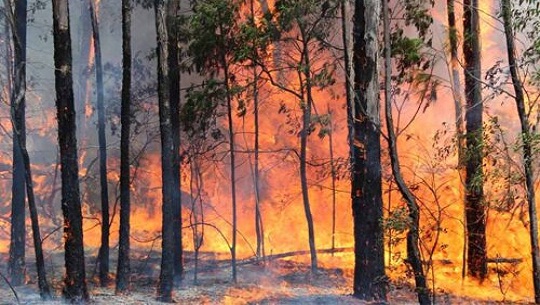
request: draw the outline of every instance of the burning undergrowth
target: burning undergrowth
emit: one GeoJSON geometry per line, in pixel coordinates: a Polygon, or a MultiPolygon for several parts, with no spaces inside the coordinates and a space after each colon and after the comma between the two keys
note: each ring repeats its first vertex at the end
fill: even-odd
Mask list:
{"type": "MultiPolygon", "coordinates": [[[[353,274],[352,265],[342,264],[352,259],[351,249],[344,249],[333,255],[329,253],[321,253],[321,267],[316,272],[312,272],[309,265],[309,259],[304,252],[292,252],[285,255],[270,255],[266,261],[246,259],[239,262],[239,276],[237,285],[231,282],[230,261],[225,253],[203,252],[199,254],[198,270],[196,276],[193,268],[194,258],[193,253],[186,253],[186,263],[187,269],[182,283],[178,284],[174,292],[175,300],[182,304],[370,304],[352,297],[351,292],[353,274]]],[[[106,287],[99,287],[94,257],[89,257],[87,269],[92,277],[88,280],[93,304],[158,304],[155,296],[159,271],[159,255],[157,251],[145,249],[133,252],[131,292],[125,295],[115,295],[113,281],[106,287]]],[[[63,258],[60,252],[48,257],[48,273],[52,276],[51,280],[56,296],[54,300],[46,302],[40,299],[36,286],[36,278],[31,276],[27,278],[28,285],[14,288],[21,304],[66,304],[60,297],[63,277],[63,258]]],[[[473,289],[473,283],[462,283],[462,291],[456,295],[438,288],[435,301],[439,304],[509,304],[521,303],[514,301],[500,301],[501,297],[494,295],[490,298],[471,298],[463,296],[469,289],[473,289]]],[[[402,277],[395,276],[391,276],[389,283],[389,304],[416,304],[416,295],[410,281],[402,277]]],[[[0,304],[17,304],[17,298],[5,281],[0,286],[0,304]]],[[[441,262],[448,269],[439,273],[447,275],[446,281],[456,276],[448,273],[456,267],[448,262],[441,262]]],[[[8,260],[5,252],[1,258],[3,264],[8,260]]],[[[28,270],[28,274],[34,274],[35,270],[28,270]]],[[[486,291],[491,291],[486,285],[486,291]]],[[[32,269],[32,264],[27,265],[32,269]]]]}

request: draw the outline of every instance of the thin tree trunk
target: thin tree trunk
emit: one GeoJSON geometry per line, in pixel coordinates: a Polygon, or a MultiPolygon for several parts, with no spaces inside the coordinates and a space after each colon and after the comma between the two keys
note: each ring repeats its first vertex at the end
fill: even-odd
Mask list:
{"type": "Polygon", "coordinates": [[[106,287],[109,281],[109,234],[110,229],[109,220],[109,205],[108,190],[107,167],[107,148],[105,130],[105,118],[104,95],[103,72],[98,18],[97,13],[92,0],[89,0],[90,15],[92,23],[93,43],[95,58],[96,83],[97,97],[98,129],[99,161],[100,182],[101,192],[101,213],[102,217],[101,226],[101,245],[98,256],[99,260],[99,277],[101,286],[106,287]]]}
{"type": "Polygon", "coordinates": [[[232,241],[230,249],[231,251],[232,279],[234,283],[237,283],[237,264],[236,257],[237,235],[237,210],[236,187],[236,169],[235,150],[234,152],[235,145],[232,104],[231,87],[229,76],[229,68],[224,54],[223,53],[221,59],[224,72],[226,96],[227,102],[228,131],[229,135],[230,168],[231,188],[232,212],[232,241]]]}
{"type": "MultiPolygon", "coordinates": [[[[257,242],[256,255],[264,260],[265,255],[264,238],[264,230],[260,202],[260,193],[259,162],[259,93],[258,89],[259,81],[259,76],[256,63],[253,63],[253,91],[254,113],[254,161],[253,168],[255,196],[255,227],[257,242]]],[[[251,22],[255,25],[255,15],[254,0],[250,0],[251,16],[251,22]]],[[[264,13],[267,13],[268,8],[264,6],[264,2],[261,5],[264,13]]]]}
{"type": "MultiPolygon", "coordinates": [[[[9,258],[8,268],[12,285],[17,286],[24,284],[25,274],[25,247],[26,237],[25,214],[25,169],[22,153],[20,147],[25,145],[26,141],[25,110],[26,104],[25,100],[26,60],[26,51],[27,1],[24,0],[15,2],[15,12],[10,1],[4,1],[4,8],[6,12],[6,17],[7,23],[11,29],[14,50],[13,55],[13,64],[8,56],[8,64],[11,69],[10,77],[12,77],[11,84],[12,84],[10,101],[11,106],[13,129],[13,168],[12,191],[11,220],[11,232],[9,258]]],[[[10,44],[5,44],[9,48],[10,44]]]]}
{"type": "MultiPolygon", "coordinates": [[[[330,117],[329,123],[330,127],[328,136],[329,140],[329,152],[331,172],[331,178],[332,200],[332,221],[331,244],[331,248],[333,252],[336,248],[335,244],[336,226],[336,212],[337,214],[336,205],[336,171],[334,159],[333,136],[333,127],[332,112],[329,105],[327,105],[327,110],[330,117]]],[[[334,255],[334,253],[331,254],[334,255]]]]}
{"type": "Polygon", "coordinates": [[[83,302],[89,299],[86,282],[81,206],[78,171],[78,164],[76,130],[73,90],[71,44],[69,20],[69,9],[67,0],[53,0],[53,27],[56,101],[58,124],[58,133],[61,161],[62,189],[62,209],[64,217],[65,261],[66,275],[64,281],[65,286],[63,291],[64,297],[73,302],[83,302]]]}
{"type": "Polygon", "coordinates": [[[177,20],[180,7],[180,0],[169,0],[167,10],[167,22],[169,37],[169,59],[168,57],[169,66],[171,117],[173,144],[173,182],[172,199],[174,219],[174,276],[176,282],[181,282],[183,275],[182,228],[181,196],[180,163],[180,90],[179,43],[177,20]]]}
{"type": "MultiPolygon", "coordinates": [[[[48,300],[52,298],[49,286],[47,281],[46,274],[44,257],[43,253],[38,214],[36,206],[35,198],[32,179],[29,155],[25,145],[23,141],[19,141],[20,149],[22,152],[25,171],[26,192],[28,197],[29,209],[30,214],[34,246],[38,279],[38,284],[40,295],[43,300],[48,300]]],[[[22,135],[17,131],[19,139],[22,135]]]]}
{"type": "Polygon", "coordinates": [[[531,125],[526,110],[523,84],[518,74],[516,57],[515,40],[512,25],[512,8],[509,0],[501,0],[501,5],[507,48],[507,53],[513,87],[514,87],[516,105],[521,126],[521,135],[523,143],[522,153],[523,157],[527,197],[527,202],[529,210],[529,225],[533,273],[534,295],[536,304],[540,304],[540,252],[538,238],[538,222],[536,206],[533,163],[533,148],[531,142],[534,136],[531,130],[531,125]]]}
{"type": "Polygon", "coordinates": [[[386,302],[387,284],[384,266],[384,243],[382,223],[383,216],[380,133],[380,114],[378,72],[378,56],[379,48],[377,39],[380,9],[380,2],[375,0],[355,0],[353,36],[354,93],[354,102],[348,109],[350,123],[353,123],[350,144],[352,160],[352,181],[351,188],[355,249],[355,261],[353,287],[355,297],[369,301],[386,302]]]}
{"type": "Polygon", "coordinates": [[[303,44],[302,49],[305,68],[303,73],[305,78],[305,84],[300,85],[305,88],[305,92],[307,99],[302,111],[302,120],[303,124],[300,136],[300,169],[301,187],[304,210],[308,228],[308,237],[311,261],[311,271],[314,272],[318,269],[318,264],[315,240],[314,223],[309,198],[309,189],[307,175],[307,149],[308,139],[311,128],[311,120],[313,101],[312,92],[311,67],[309,50],[304,30],[301,26],[300,28],[303,44]]]}
{"type": "Polygon", "coordinates": [[[90,14],[89,1],[85,0],[80,0],[80,15],[78,21],[77,35],[78,39],[77,43],[78,45],[75,54],[74,68],[75,74],[75,84],[74,89],[75,103],[75,108],[77,115],[76,123],[81,141],[85,141],[88,124],[86,116],[86,103],[89,102],[91,93],[92,93],[89,89],[91,86],[90,78],[94,54],[91,52],[93,35],[92,32],[92,22],[90,14]]]}
{"type": "Polygon", "coordinates": [[[259,258],[265,259],[264,225],[263,224],[261,207],[260,192],[259,156],[259,111],[258,82],[258,76],[256,66],[254,66],[254,135],[254,173],[255,195],[255,225],[257,240],[257,248],[256,253],[259,258]]]}
{"type": "Polygon", "coordinates": [[[131,114],[130,106],[131,102],[131,9],[130,0],[122,0],[122,67],[123,65],[122,80],[121,125],[120,162],[120,219],[118,260],[116,282],[116,294],[120,294],[124,293],[129,289],[130,267],[130,162],[130,136],[131,114]]]}
{"type": "MultiPolygon", "coordinates": [[[[464,128],[463,107],[461,86],[460,82],[459,71],[460,66],[458,54],[458,32],[456,27],[455,6],[455,0],[447,0],[447,9],[448,29],[450,53],[451,76],[452,84],[452,91],[454,103],[455,116],[456,139],[458,154],[458,159],[457,168],[460,179],[465,176],[465,144],[464,137],[465,133],[464,128]]],[[[467,241],[466,224],[464,224],[463,246],[462,259],[462,278],[464,278],[466,273],[467,241]]]]}
{"type": "Polygon", "coordinates": [[[465,70],[466,122],[466,144],[467,152],[465,186],[466,190],[465,205],[468,241],[467,249],[468,254],[467,258],[468,274],[475,278],[483,280],[487,275],[486,227],[486,210],[483,189],[483,170],[482,166],[483,156],[483,130],[482,126],[483,106],[481,91],[481,74],[479,30],[478,0],[464,0],[464,16],[463,20],[464,34],[463,50],[465,62],[465,70]]]}
{"type": "Polygon", "coordinates": [[[402,175],[399,160],[397,142],[397,138],[394,129],[391,98],[392,74],[391,49],[390,32],[390,22],[388,0],[383,0],[384,49],[385,77],[384,85],[385,101],[385,113],[388,137],[387,136],[392,173],[397,184],[400,192],[407,204],[409,214],[408,214],[410,222],[406,238],[407,242],[407,259],[413,271],[414,275],[418,300],[420,304],[425,305],[431,304],[430,296],[422,263],[419,245],[419,223],[420,217],[419,208],[415,197],[407,185],[402,175]]]}
{"type": "Polygon", "coordinates": [[[173,192],[178,191],[174,189],[173,160],[174,159],[173,152],[174,147],[173,138],[173,133],[171,119],[171,110],[169,72],[168,66],[169,62],[168,37],[166,19],[165,5],[163,0],[155,0],[154,2],[157,39],[158,77],[158,90],[161,145],[162,191],[163,200],[162,207],[162,252],[161,267],[158,291],[158,300],[165,302],[172,302],[172,294],[174,275],[174,266],[175,262],[174,251],[174,222],[175,220],[173,198],[173,192]]]}

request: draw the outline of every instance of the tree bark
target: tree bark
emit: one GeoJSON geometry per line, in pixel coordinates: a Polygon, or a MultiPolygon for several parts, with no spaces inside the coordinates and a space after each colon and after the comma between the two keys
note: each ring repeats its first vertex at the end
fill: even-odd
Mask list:
{"type": "Polygon", "coordinates": [[[123,70],[122,74],[121,113],[121,139],[120,148],[121,152],[120,161],[120,219],[118,260],[116,282],[116,294],[122,294],[129,290],[130,266],[130,162],[130,138],[131,112],[130,108],[131,100],[131,9],[130,0],[122,0],[122,62],[123,70]]]}
{"type": "Polygon", "coordinates": [[[388,137],[387,135],[392,173],[397,184],[400,192],[408,207],[410,224],[409,225],[406,239],[407,249],[407,260],[413,271],[415,280],[417,297],[420,304],[425,305],[431,304],[429,289],[427,287],[426,279],[423,267],[419,245],[419,228],[420,218],[419,207],[414,196],[404,180],[401,170],[397,144],[397,137],[395,133],[393,120],[391,96],[392,76],[391,48],[390,33],[390,22],[388,0],[383,0],[384,49],[385,77],[384,83],[385,103],[385,114],[388,137]]]}
{"type": "Polygon", "coordinates": [[[102,217],[101,224],[101,245],[98,256],[99,262],[99,279],[102,287],[108,286],[109,278],[109,233],[110,229],[109,220],[109,205],[108,190],[107,167],[107,149],[105,129],[104,85],[103,82],[103,70],[98,19],[96,9],[94,6],[93,0],[89,0],[89,7],[92,24],[93,42],[95,61],[96,80],[97,102],[98,124],[99,167],[101,194],[101,213],[102,217]]]}
{"type": "Polygon", "coordinates": [[[25,109],[26,105],[25,98],[26,62],[26,53],[27,0],[15,1],[15,8],[14,12],[10,1],[4,2],[7,22],[10,26],[13,39],[13,45],[14,49],[13,56],[13,68],[11,69],[12,85],[11,98],[10,96],[13,130],[13,168],[12,191],[11,220],[11,234],[8,267],[12,286],[18,286],[24,284],[25,274],[25,247],[26,237],[25,214],[25,174],[24,163],[21,148],[26,142],[25,109]]]}
{"type": "Polygon", "coordinates": [[[83,239],[81,205],[79,185],[76,129],[73,90],[71,45],[68,0],[53,0],[53,26],[54,48],[55,76],[56,100],[58,127],[58,135],[60,151],[62,184],[62,209],[64,217],[65,261],[66,274],[64,281],[65,286],[63,290],[64,297],[73,302],[83,302],[89,299],[86,284],[86,278],[83,239]]]}
{"type": "Polygon", "coordinates": [[[181,190],[180,169],[181,169],[180,150],[180,85],[179,48],[178,43],[179,43],[177,19],[179,16],[180,0],[171,0],[168,2],[167,15],[169,53],[169,67],[171,115],[171,119],[173,143],[173,184],[172,199],[174,218],[174,273],[175,281],[180,282],[183,276],[182,230],[181,190]]]}
{"type": "Polygon", "coordinates": [[[526,110],[523,84],[517,70],[518,64],[516,60],[516,55],[515,40],[512,25],[512,8],[509,0],[501,0],[501,6],[507,49],[508,60],[512,82],[514,88],[516,105],[521,127],[521,135],[523,143],[522,152],[526,186],[527,200],[529,211],[529,232],[530,237],[533,273],[533,280],[535,303],[540,305],[540,252],[538,238],[538,222],[536,206],[535,191],[533,160],[533,147],[531,142],[534,136],[531,130],[531,125],[526,110]]]}
{"type": "Polygon", "coordinates": [[[466,123],[466,144],[467,152],[465,186],[466,190],[465,203],[466,222],[468,243],[467,247],[468,253],[467,260],[468,274],[475,278],[483,280],[487,275],[486,225],[486,208],[484,200],[483,185],[483,130],[482,126],[483,110],[483,105],[481,93],[481,71],[479,27],[478,0],[465,0],[463,21],[464,35],[463,50],[465,62],[465,69],[466,123]]]}
{"type": "Polygon", "coordinates": [[[154,2],[157,39],[158,77],[158,89],[161,147],[162,191],[163,202],[162,205],[162,251],[161,268],[158,289],[158,300],[165,302],[172,302],[172,294],[174,274],[174,222],[175,220],[173,198],[174,187],[173,164],[173,151],[174,147],[173,138],[173,133],[171,119],[171,106],[170,93],[169,72],[168,63],[169,65],[168,35],[167,30],[165,6],[164,0],[155,0],[154,2]]]}
{"type": "Polygon", "coordinates": [[[386,302],[387,285],[384,264],[384,243],[382,223],[383,215],[381,164],[379,87],[378,80],[378,57],[379,47],[377,39],[380,9],[380,2],[375,0],[355,0],[353,34],[354,98],[354,102],[349,109],[349,122],[353,123],[351,134],[353,138],[350,143],[352,159],[352,186],[351,191],[354,228],[355,254],[354,280],[353,284],[354,296],[364,300],[386,302]]]}

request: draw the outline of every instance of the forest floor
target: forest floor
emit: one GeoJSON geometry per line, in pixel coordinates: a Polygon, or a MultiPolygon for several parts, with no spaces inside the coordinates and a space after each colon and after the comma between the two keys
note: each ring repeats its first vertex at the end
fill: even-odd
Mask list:
{"type": "MultiPolygon", "coordinates": [[[[174,300],[181,304],[342,304],[369,304],[351,297],[352,269],[322,267],[315,274],[310,271],[309,264],[283,259],[272,260],[264,264],[256,262],[242,263],[238,268],[238,284],[231,283],[230,266],[225,261],[203,258],[200,263],[196,284],[194,280],[194,272],[189,265],[184,281],[174,290],[174,300]]],[[[159,257],[146,257],[133,261],[132,289],[130,295],[114,296],[114,279],[108,287],[100,288],[95,279],[89,280],[89,289],[91,296],[91,304],[161,304],[154,299],[159,273],[159,257]]],[[[49,278],[56,295],[53,301],[44,302],[39,298],[35,277],[28,278],[28,285],[15,288],[20,304],[64,304],[60,296],[61,288],[61,255],[49,261],[56,266],[56,272],[50,272],[49,278]]],[[[416,297],[409,283],[391,282],[389,294],[389,304],[417,304],[416,297]]],[[[503,302],[482,301],[440,292],[437,296],[437,304],[503,304],[503,302]]],[[[17,304],[17,299],[4,280],[0,285],[0,304],[17,304]]],[[[95,275],[95,258],[90,260],[87,272],[90,276],[95,275]]],[[[5,267],[6,256],[2,255],[1,261],[5,267]]],[[[509,302],[505,304],[516,304],[516,302],[509,302]]],[[[28,272],[34,274],[33,269],[28,272]]]]}

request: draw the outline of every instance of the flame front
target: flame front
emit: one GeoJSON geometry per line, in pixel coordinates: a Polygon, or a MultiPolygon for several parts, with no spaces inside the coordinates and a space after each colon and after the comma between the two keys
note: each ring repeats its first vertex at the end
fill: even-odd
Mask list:
{"type": "MultiPolygon", "coordinates": [[[[423,257],[426,262],[432,262],[427,273],[434,289],[489,300],[529,300],[532,295],[530,245],[524,207],[514,209],[514,213],[500,213],[490,209],[488,217],[488,255],[492,260],[489,277],[483,284],[461,277],[464,239],[462,179],[456,169],[457,160],[454,153],[441,158],[439,153],[452,143],[454,114],[450,89],[440,86],[437,100],[415,119],[399,140],[405,178],[415,189],[421,208],[421,230],[423,257]]],[[[293,124],[301,114],[299,102],[289,94],[266,84],[260,90],[260,196],[266,253],[275,254],[308,249],[308,235],[301,197],[298,159],[296,152],[299,146],[298,128],[293,124]],[[285,115],[282,110],[284,105],[289,110],[285,115]]],[[[322,255],[320,264],[324,267],[342,268],[349,275],[353,266],[353,246],[350,184],[347,165],[349,152],[343,74],[338,70],[336,84],[314,92],[315,105],[320,114],[327,108],[332,113],[331,120],[335,164],[339,168],[336,188],[332,190],[328,136],[320,138],[313,134],[309,138],[308,154],[309,166],[309,189],[315,226],[316,246],[320,249],[330,249],[332,245],[332,196],[336,195],[335,247],[344,250],[334,255],[322,255]]],[[[195,171],[192,164],[183,164],[181,176],[185,251],[195,251],[197,239],[193,237],[203,214],[205,222],[213,225],[205,228],[201,250],[228,255],[231,236],[230,183],[226,148],[217,148],[219,162],[200,160],[195,171]]],[[[40,152],[43,147],[51,146],[56,142],[54,112],[43,107],[31,106],[28,126],[32,126],[29,144],[33,161],[34,184],[38,199],[45,247],[47,251],[57,250],[61,242],[59,211],[60,186],[59,167],[51,160],[45,161],[40,152]]],[[[132,246],[138,248],[160,247],[157,241],[161,228],[161,189],[160,156],[157,143],[151,143],[152,135],[146,134],[132,143],[141,152],[132,166],[132,246]]],[[[94,121],[92,79],[88,78],[82,94],[84,102],[79,111],[83,113],[80,146],[80,173],[84,203],[84,236],[88,254],[95,255],[100,243],[97,170],[94,128],[89,128],[94,121]]],[[[254,138],[253,103],[248,103],[247,116],[234,120],[240,157],[237,177],[239,225],[238,255],[243,259],[254,256],[256,240],[254,209],[255,205],[252,160],[254,138]]],[[[483,73],[499,61],[505,62],[502,40],[495,1],[480,1],[483,73]]],[[[388,272],[393,279],[400,280],[404,275],[406,254],[402,234],[388,229],[386,236],[388,272]]],[[[502,129],[512,138],[516,137],[518,127],[513,103],[499,96],[487,101],[489,117],[498,117],[502,129]]],[[[4,104],[0,121],[2,129],[0,163],[0,188],[9,190],[11,157],[9,153],[11,125],[7,115],[9,110],[4,104]]],[[[111,144],[108,163],[112,203],[118,202],[116,188],[119,177],[119,152],[111,144]]],[[[9,192],[4,192],[2,209],[0,251],[9,252],[9,192]]],[[[385,179],[385,195],[386,217],[404,205],[391,179],[385,179]]],[[[434,30],[439,37],[446,36],[444,8],[438,4],[434,9],[435,23],[434,30]]],[[[488,197],[496,198],[506,186],[499,181],[489,183],[488,197]]],[[[409,105],[399,114],[403,123],[415,115],[416,105],[409,105]]],[[[118,214],[113,212],[111,238],[114,248],[118,235],[118,214]]],[[[445,62],[441,60],[434,69],[439,78],[448,79],[445,62]]],[[[46,103],[39,94],[29,90],[28,98],[35,106],[46,103]]],[[[440,38],[433,47],[441,52],[445,49],[446,39],[440,38]]],[[[264,291],[256,290],[248,292],[254,300],[260,299],[264,291]]],[[[93,48],[89,48],[87,63],[90,68],[94,63],[93,48]]],[[[245,79],[239,81],[247,84],[250,71],[238,71],[245,79]]],[[[281,46],[273,44],[268,50],[269,54],[276,54],[281,46]]],[[[486,169],[491,172],[498,165],[486,162],[486,169]]],[[[300,262],[308,262],[309,256],[291,258],[300,262]]],[[[285,75],[292,86],[298,85],[291,75],[285,75]]],[[[336,55],[327,53],[321,62],[336,55]]],[[[157,113],[150,101],[148,109],[157,113]]],[[[389,169],[385,167],[385,177],[389,178],[389,169]]],[[[339,31],[332,39],[339,41],[339,31]]],[[[90,35],[86,43],[93,43],[90,35]]],[[[231,295],[237,292],[231,287],[231,295]]]]}

